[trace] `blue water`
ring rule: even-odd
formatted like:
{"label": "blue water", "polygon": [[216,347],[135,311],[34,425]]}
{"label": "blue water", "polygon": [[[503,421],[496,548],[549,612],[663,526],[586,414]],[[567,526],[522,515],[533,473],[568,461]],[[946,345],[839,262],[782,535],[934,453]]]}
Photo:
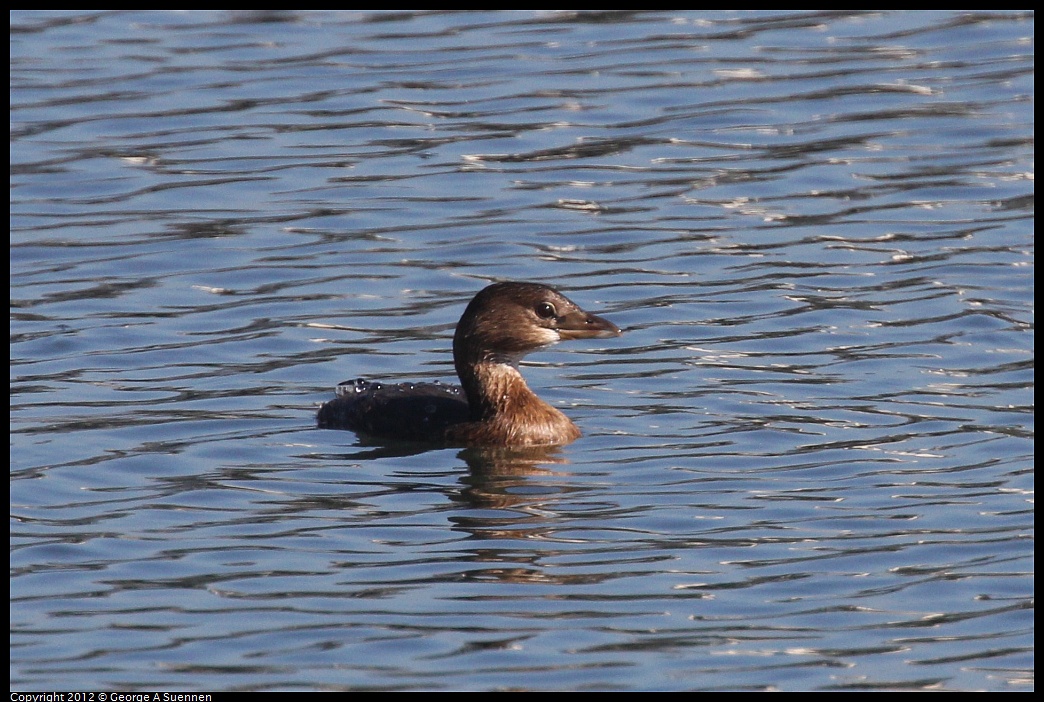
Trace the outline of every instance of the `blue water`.
{"label": "blue water", "polygon": [[[1033,13],[1018,12],[348,12],[115,12],[11,11],[11,687],[15,690],[1033,690]],[[455,322],[472,295],[492,280],[544,281],[625,329],[622,338],[568,343],[529,357],[522,369],[533,389],[580,424],[586,436],[562,449],[498,453],[366,445],[350,432],[316,430],[315,410],[347,378],[453,381],[449,347]]]}

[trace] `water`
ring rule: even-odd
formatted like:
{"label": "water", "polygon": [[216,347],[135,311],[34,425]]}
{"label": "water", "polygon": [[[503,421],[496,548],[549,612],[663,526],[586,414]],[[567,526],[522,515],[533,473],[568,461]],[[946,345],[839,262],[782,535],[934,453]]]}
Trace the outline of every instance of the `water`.
{"label": "water", "polygon": [[[1031,690],[1033,686],[1033,14],[1016,12],[155,12],[11,12],[11,688],[19,690],[911,690]],[[563,449],[499,453],[364,446],[350,433],[314,429],[314,410],[347,378],[452,381],[451,330],[468,299],[489,280],[546,281],[626,330],[620,339],[574,342],[530,357],[523,370],[533,388],[580,424],[586,437]]]}

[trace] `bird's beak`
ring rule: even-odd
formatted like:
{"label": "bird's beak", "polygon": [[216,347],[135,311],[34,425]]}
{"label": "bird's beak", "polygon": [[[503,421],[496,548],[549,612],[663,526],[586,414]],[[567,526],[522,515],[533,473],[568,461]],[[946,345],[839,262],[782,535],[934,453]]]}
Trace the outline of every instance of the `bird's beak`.
{"label": "bird's beak", "polygon": [[601,317],[580,311],[576,311],[564,315],[558,319],[557,330],[562,340],[597,338],[608,338],[620,336],[622,332],[615,324]]}

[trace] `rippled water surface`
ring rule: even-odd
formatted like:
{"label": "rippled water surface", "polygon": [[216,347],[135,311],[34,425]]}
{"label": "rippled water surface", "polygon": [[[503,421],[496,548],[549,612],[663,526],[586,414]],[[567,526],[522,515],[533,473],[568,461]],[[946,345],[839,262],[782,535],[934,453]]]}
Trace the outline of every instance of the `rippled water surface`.
{"label": "rippled water surface", "polygon": [[[1025,13],[553,12],[43,12],[11,11],[11,688],[22,690],[368,690],[1031,690],[1033,686],[1033,15]],[[455,321],[471,296],[491,280],[545,281],[626,330],[622,338],[568,343],[530,357],[522,368],[532,387],[581,425],[586,436],[562,449],[501,453],[362,444],[352,432],[315,429],[315,410],[345,378],[454,380],[449,348]]]}

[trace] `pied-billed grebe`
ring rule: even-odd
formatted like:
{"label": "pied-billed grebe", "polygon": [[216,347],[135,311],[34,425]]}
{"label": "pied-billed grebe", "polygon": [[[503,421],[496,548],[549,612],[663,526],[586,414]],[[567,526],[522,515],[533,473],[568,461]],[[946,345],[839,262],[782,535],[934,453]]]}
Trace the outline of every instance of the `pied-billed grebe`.
{"label": "pied-billed grebe", "polygon": [[527,385],[518,368],[518,362],[528,353],[563,340],[620,336],[620,328],[600,317],[588,313],[552,288],[537,283],[507,282],[490,285],[474,296],[457,325],[453,343],[454,365],[463,387],[438,383],[380,384],[359,379],[340,384],[337,389],[338,397],[322,405],[317,416],[319,428],[346,429],[373,437],[441,443],[451,445],[526,446],[567,444],[582,435],[574,423],[560,411],[539,399]]}

